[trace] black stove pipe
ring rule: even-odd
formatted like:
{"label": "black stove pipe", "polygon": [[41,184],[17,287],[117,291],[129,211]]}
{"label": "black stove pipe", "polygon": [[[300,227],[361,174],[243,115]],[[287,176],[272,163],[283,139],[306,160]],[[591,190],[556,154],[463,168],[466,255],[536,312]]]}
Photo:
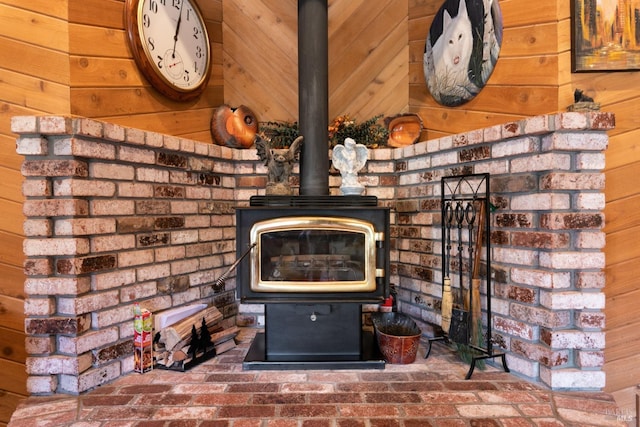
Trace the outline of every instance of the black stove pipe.
{"label": "black stove pipe", "polygon": [[328,124],[328,0],[298,0],[298,67],[299,89],[299,129],[304,138],[302,146],[300,162],[300,195],[311,196],[329,195]]}

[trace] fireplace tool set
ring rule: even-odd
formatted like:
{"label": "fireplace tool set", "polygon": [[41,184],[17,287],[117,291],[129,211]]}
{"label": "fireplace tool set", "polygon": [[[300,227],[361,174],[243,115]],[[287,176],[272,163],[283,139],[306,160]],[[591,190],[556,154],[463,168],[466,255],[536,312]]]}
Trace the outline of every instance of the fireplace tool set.
{"label": "fireplace tool set", "polygon": [[465,379],[470,378],[478,362],[487,359],[501,357],[505,372],[509,372],[504,354],[493,352],[491,333],[491,274],[485,274],[486,287],[485,292],[486,302],[483,320],[481,293],[481,257],[484,246],[486,254],[485,262],[486,272],[490,271],[490,257],[489,174],[474,174],[441,178],[442,247],[442,273],[443,277],[442,320],[441,325],[444,335],[430,339],[425,359],[429,356],[432,342],[443,340],[454,343],[462,356],[470,359],[470,368]]}

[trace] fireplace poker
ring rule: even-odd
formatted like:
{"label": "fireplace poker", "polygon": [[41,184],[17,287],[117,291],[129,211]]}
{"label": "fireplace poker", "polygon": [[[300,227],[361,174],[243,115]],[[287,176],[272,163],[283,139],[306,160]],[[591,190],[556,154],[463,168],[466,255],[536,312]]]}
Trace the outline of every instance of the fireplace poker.
{"label": "fireplace poker", "polygon": [[[467,203],[465,210],[465,217],[468,227],[468,251],[469,255],[468,266],[468,270],[469,278],[468,282],[470,285],[475,272],[474,257],[474,246],[473,233],[477,214],[474,201]],[[466,310],[473,310],[474,300],[472,293],[467,291],[464,295],[464,306]]]}
{"label": "fireplace poker", "polygon": [[226,280],[231,273],[237,266],[250,252],[258,243],[252,243],[248,248],[221,276],[217,279],[213,286],[214,290],[221,290],[224,285]]}

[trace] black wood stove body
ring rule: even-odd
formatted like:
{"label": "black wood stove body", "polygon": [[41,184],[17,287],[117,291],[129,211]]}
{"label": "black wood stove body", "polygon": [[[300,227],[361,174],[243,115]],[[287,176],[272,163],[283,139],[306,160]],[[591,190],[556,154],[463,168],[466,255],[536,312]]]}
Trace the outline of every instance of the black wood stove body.
{"label": "black wood stove body", "polygon": [[371,334],[363,330],[362,315],[362,303],[381,303],[389,295],[389,252],[390,212],[388,208],[378,207],[376,197],[344,196],[305,196],[285,197],[264,196],[252,198],[250,207],[237,209],[237,254],[239,258],[250,250],[248,258],[238,266],[236,282],[239,300],[244,303],[259,303],[265,305],[265,332],[257,335],[243,364],[244,370],[261,369],[347,369],[384,368],[384,360],[378,351]]}

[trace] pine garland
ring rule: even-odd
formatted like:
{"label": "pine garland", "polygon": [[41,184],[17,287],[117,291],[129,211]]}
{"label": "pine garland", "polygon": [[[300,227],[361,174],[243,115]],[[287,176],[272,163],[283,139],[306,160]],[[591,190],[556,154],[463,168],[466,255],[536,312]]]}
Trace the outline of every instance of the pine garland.
{"label": "pine garland", "polygon": [[[385,146],[388,138],[388,130],[378,122],[382,117],[382,115],[378,115],[360,123],[353,119],[347,114],[334,118],[329,126],[327,135],[330,149],[338,144],[342,144],[346,138],[352,138],[358,143],[366,146],[369,148],[376,148]],[[260,129],[261,136],[270,141],[272,148],[287,148],[299,135],[299,126],[298,122],[283,121],[270,121],[261,124]]]}
{"label": "pine garland", "polygon": [[370,148],[377,148],[385,145],[388,137],[388,129],[377,123],[382,116],[380,115],[375,116],[361,123],[358,123],[348,115],[343,115],[336,118],[329,126],[329,136],[330,148],[338,144],[342,144],[346,138],[352,138],[358,143],[366,146]]}
{"label": "pine garland", "polygon": [[298,122],[278,121],[269,121],[260,125],[260,131],[263,137],[269,141],[272,148],[288,148],[291,144],[299,135],[299,129]]}

